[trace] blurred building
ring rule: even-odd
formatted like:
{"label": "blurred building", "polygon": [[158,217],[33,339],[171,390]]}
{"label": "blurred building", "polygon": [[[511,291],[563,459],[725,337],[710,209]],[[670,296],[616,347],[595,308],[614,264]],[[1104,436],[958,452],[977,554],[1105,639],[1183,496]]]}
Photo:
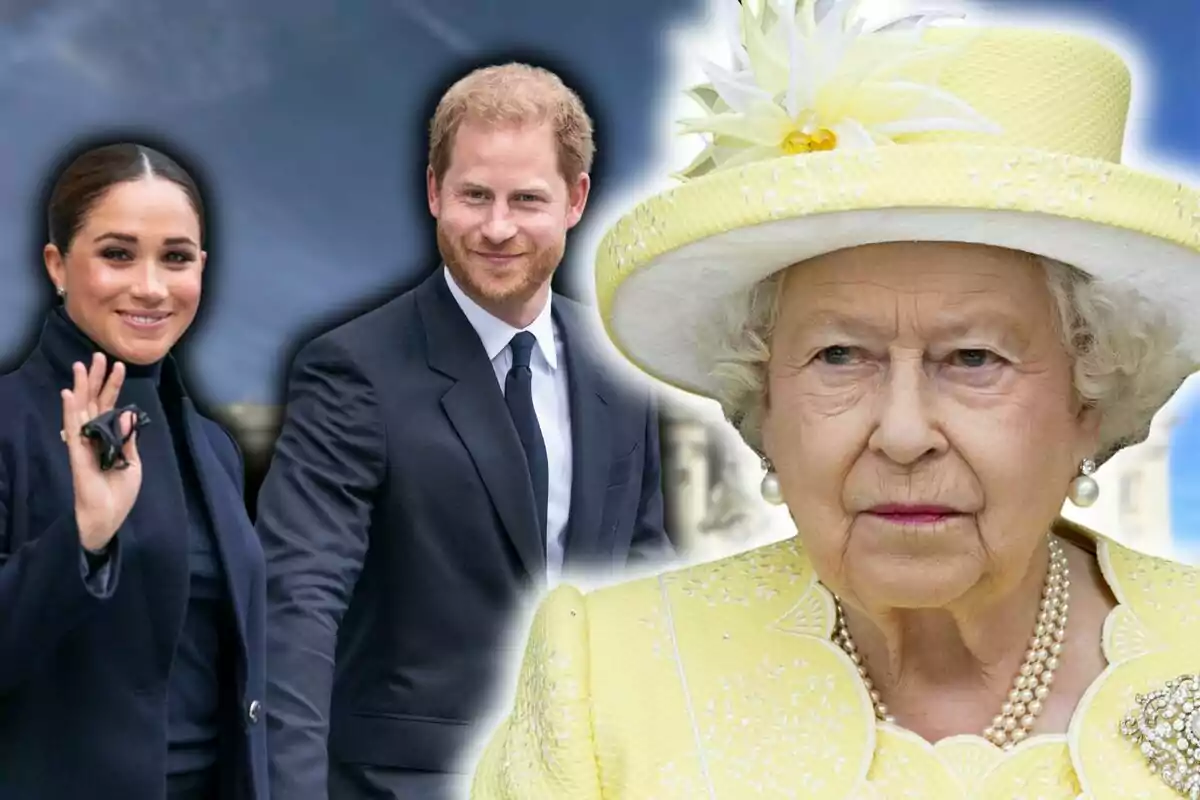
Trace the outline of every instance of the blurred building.
{"label": "blurred building", "polygon": [[1165,426],[1162,432],[1133,451],[1131,459],[1116,476],[1117,515],[1119,534],[1125,542],[1140,550],[1168,555],[1172,553],[1176,545],[1170,512],[1169,493],[1171,484],[1169,471],[1170,431]]}
{"label": "blurred building", "polygon": [[216,409],[214,416],[231,431],[241,447],[245,463],[246,483],[246,505],[252,516],[256,514],[258,489],[266,473],[281,423],[281,407],[273,405],[245,404],[232,404]]}
{"label": "blurred building", "polygon": [[1170,428],[1170,439],[1167,457],[1167,489],[1174,556],[1189,563],[1200,564],[1200,392],[1200,375],[1192,379],[1190,389],[1178,403],[1180,409]]}
{"label": "blurred building", "polygon": [[221,422],[227,425],[235,434],[247,459],[254,458],[260,459],[268,458],[277,436],[281,422],[281,407],[272,405],[242,404],[233,404],[222,407],[218,413]]}
{"label": "blurred building", "polygon": [[681,551],[692,561],[710,560],[791,536],[795,530],[785,508],[769,506],[761,497],[760,487],[764,472],[758,458],[741,440],[731,426],[719,418],[667,407],[663,413],[664,492],[668,528]]}
{"label": "blurred building", "polygon": [[1141,551],[1158,555],[1178,557],[1170,510],[1171,477],[1170,472],[1170,453],[1173,430],[1179,421],[1178,411],[1168,406],[1155,421],[1147,440],[1116,455],[1097,472],[1096,477],[1101,489],[1099,499],[1091,508],[1079,509],[1069,503],[1064,506],[1065,516]]}

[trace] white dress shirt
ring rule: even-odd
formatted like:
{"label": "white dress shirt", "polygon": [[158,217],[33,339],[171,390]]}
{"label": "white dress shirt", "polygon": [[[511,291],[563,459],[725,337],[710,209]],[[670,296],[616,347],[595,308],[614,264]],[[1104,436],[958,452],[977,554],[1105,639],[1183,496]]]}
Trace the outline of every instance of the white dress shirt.
{"label": "white dress shirt", "polygon": [[536,319],[526,328],[518,329],[499,319],[473,301],[457,284],[447,268],[442,267],[449,289],[482,342],[502,392],[512,363],[511,339],[523,329],[534,335],[537,344],[531,356],[532,398],[546,450],[548,474],[547,513],[547,578],[552,584],[561,573],[564,553],[563,539],[569,514],[572,479],[572,445],[566,353],[563,341],[551,314],[552,295]]}

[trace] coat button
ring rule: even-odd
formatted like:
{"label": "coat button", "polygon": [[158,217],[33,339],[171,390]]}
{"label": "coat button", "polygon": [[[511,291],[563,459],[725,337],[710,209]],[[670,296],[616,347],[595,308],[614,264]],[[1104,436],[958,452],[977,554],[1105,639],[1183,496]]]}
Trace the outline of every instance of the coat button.
{"label": "coat button", "polygon": [[261,703],[256,700],[249,702],[247,715],[251,724],[254,724],[258,722],[261,714]]}

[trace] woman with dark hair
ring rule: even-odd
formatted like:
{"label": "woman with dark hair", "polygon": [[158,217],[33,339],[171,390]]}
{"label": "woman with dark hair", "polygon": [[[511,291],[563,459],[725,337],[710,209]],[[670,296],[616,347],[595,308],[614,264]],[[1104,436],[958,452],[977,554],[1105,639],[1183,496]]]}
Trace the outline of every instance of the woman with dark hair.
{"label": "woman with dark hair", "polygon": [[261,699],[264,680],[263,556],[245,509],[241,457],[234,439],[193,407],[170,351],[196,317],[205,262],[203,202],[194,180],[175,161],[145,146],[121,143],[87,150],[59,175],[49,202],[45,266],[61,302],[49,311],[38,345],[18,369],[0,378],[0,797],[74,800],[80,797],[182,800],[268,797]]}

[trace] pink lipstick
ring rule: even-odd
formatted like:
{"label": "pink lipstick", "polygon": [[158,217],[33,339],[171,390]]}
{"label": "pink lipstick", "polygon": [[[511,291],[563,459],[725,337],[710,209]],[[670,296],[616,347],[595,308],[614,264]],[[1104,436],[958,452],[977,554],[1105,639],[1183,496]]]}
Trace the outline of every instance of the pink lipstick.
{"label": "pink lipstick", "polygon": [[961,515],[956,509],[946,506],[927,504],[884,504],[869,509],[868,513],[872,515],[896,524],[917,525],[937,523]]}

